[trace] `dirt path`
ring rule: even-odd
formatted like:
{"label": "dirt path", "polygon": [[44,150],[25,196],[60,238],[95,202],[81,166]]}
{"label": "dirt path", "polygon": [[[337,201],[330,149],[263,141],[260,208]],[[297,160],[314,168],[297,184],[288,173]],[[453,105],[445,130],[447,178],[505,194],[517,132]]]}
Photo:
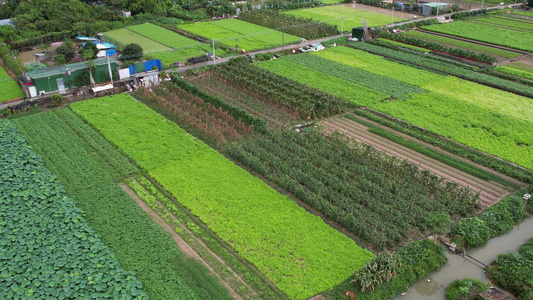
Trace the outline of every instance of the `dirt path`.
{"label": "dirt path", "polygon": [[[153,219],[155,223],[162,227],[165,232],[169,233],[171,237],[176,243],[182,253],[199,261],[208,268],[210,273],[218,278],[219,282],[228,290],[230,295],[235,299],[240,300],[244,299],[240,295],[236,293],[234,289],[216,273],[214,269],[202,258],[198,254],[195,250],[190,247],[164,220],[143,201],[138,197],[136,193],[123,183],[119,183],[120,187]],[[225,264],[223,260],[209,249],[202,241],[198,240],[207,250],[221,262]],[[248,286],[252,290],[230,267],[226,265],[228,270],[230,270],[237,277],[241,280],[243,284]],[[187,230],[187,229],[182,227],[182,229]]]}
{"label": "dirt path", "polygon": [[322,122],[331,130],[337,130],[357,140],[373,146],[376,148],[389,154],[419,165],[423,169],[429,170],[436,175],[450,181],[454,181],[464,187],[470,187],[474,192],[481,191],[480,197],[482,209],[495,204],[505,196],[510,193],[506,187],[499,183],[486,181],[454,168],[435,159],[426,156],[416,151],[404,146],[400,145],[378,135],[372,133],[368,131],[368,127],[344,117],[336,117]]}

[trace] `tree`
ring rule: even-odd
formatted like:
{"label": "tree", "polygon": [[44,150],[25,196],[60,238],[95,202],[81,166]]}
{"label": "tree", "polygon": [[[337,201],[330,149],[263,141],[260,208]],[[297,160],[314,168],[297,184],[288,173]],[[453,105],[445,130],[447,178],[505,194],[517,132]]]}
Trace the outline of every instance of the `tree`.
{"label": "tree", "polygon": [[83,47],[79,49],[78,53],[86,60],[95,59],[97,56],[98,50],[96,44],[95,44],[91,42],[86,42],[84,46]]}
{"label": "tree", "polygon": [[56,54],[61,55],[63,55],[65,59],[67,62],[73,59],[75,55],[76,54],[74,49],[72,48],[73,46],[71,41],[65,41],[63,45],[59,46],[56,50]]}
{"label": "tree", "polygon": [[143,57],[143,50],[141,46],[137,44],[133,43],[132,43],[125,46],[120,57],[121,60],[137,60]]}

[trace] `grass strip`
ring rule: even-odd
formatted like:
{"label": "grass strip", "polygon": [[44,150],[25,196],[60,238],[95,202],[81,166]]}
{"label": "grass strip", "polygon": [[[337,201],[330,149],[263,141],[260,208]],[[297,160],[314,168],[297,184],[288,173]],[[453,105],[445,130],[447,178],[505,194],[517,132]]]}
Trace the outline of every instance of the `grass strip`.
{"label": "grass strip", "polygon": [[344,115],[349,119],[369,127],[369,131],[380,136],[430,157],[448,165],[484,180],[492,180],[507,186],[511,186],[514,188],[519,188],[519,186],[502,178],[484,170],[454,158],[435,150],[404,138],[378,127],[355,116],[348,114]]}

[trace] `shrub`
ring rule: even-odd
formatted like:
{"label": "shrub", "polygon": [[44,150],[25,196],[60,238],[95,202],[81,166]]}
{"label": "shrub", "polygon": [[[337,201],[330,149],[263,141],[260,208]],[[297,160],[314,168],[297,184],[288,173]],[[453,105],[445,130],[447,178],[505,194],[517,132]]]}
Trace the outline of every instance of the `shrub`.
{"label": "shrub", "polygon": [[464,279],[459,279],[454,281],[446,288],[445,299],[448,300],[472,300],[476,299],[477,295],[481,292],[485,291],[488,288],[487,285],[479,280],[470,278],[466,278]]}
{"label": "shrub", "polygon": [[452,237],[459,236],[463,238],[466,247],[474,247],[482,245],[488,241],[490,237],[490,230],[483,220],[478,217],[474,217],[472,218],[468,218],[461,221],[453,227],[450,233]]}

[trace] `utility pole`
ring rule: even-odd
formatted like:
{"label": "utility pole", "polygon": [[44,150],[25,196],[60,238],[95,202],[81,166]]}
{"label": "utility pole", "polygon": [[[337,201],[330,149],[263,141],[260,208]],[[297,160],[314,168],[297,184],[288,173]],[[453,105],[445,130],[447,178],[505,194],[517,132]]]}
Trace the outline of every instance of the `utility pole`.
{"label": "utility pole", "polygon": [[440,0],[438,0],[437,11],[436,17],[437,16],[438,18],[440,5]]}
{"label": "utility pole", "polygon": [[284,26],[282,26],[282,51],[284,51]]}
{"label": "utility pole", "polygon": [[[112,73],[111,69],[109,56],[107,56],[107,57],[108,69],[111,82],[112,86],[113,84]],[[107,55],[107,53],[105,54]]]}
{"label": "utility pole", "polygon": [[215,58],[216,60],[215,49],[215,44],[214,37],[212,41],[213,47],[212,45],[213,49],[213,65],[217,64],[216,63]]}
{"label": "utility pole", "polygon": [[394,22],[394,5],[393,3],[392,10],[392,19],[391,23],[393,26]]}
{"label": "utility pole", "polygon": [[341,37],[343,34],[343,14],[341,14]]}

